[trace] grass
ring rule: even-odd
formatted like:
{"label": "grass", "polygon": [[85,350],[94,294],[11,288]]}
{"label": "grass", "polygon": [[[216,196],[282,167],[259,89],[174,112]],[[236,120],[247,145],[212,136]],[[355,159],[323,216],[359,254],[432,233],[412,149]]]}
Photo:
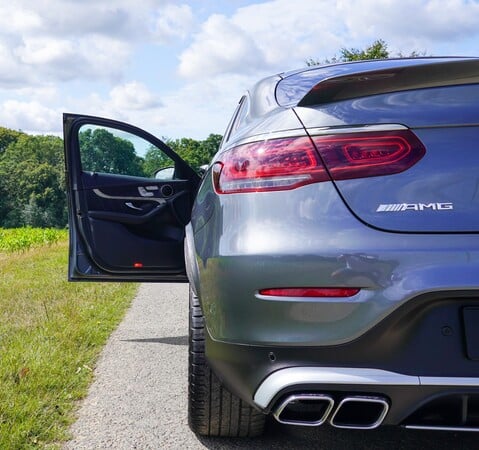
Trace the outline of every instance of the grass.
{"label": "grass", "polygon": [[101,283],[70,283],[66,282],[67,250],[66,239],[60,236],[58,242],[21,252],[7,253],[0,251],[0,449],[58,448],[61,442],[68,438],[68,427],[74,420],[75,402],[84,396],[91,381],[93,367],[101,349],[109,335],[122,318],[137,289],[137,284]]}

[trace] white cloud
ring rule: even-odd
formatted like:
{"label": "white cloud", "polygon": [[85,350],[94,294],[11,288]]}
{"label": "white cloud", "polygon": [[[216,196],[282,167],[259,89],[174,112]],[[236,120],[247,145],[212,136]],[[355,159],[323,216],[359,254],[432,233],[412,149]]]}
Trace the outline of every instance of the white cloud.
{"label": "white cloud", "polygon": [[34,38],[24,38],[24,45],[15,49],[14,53],[18,56],[20,62],[30,65],[40,65],[55,64],[59,63],[64,64],[68,64],[75,55],[75,49],[72,41],[55,39],[46,37],[38,37]]}
{"label": "white cloud", "polygon": [[478,40],[479,3],[466,0],[391,0],[379,2],[370,0],[302,0],[300,6],[293,5],[290,0],[275,0],[251,5],[238,9],[231,17],[221,16],[212,16],[202,24],[200,32],[195,35],[192,43],[180,56],[179,74],[187,78],[206,77],[220,73],[250,73],[254,70],[283,70],[302,66],[309,57],[321,59],[329,58],[338,53],[342,47],[362,47],[379,38],[385,39],[391,50],[407,53],[413,50],[433,50],[439,43],[466,38]]}
{"label": "white cloud", "polygon": [[434,47],[436,43],[460,39],[464,37],[477,37],[479,30],[477,26],[479,22],[479,3],[461,0],[410,0],[379,2],[373,2],[366,0],[359,0],[353,3],[345,0],[338,0],[338,10],[348,28],[348,32],[353,39],[361,39],[365,35],[369,37],[382,38],[391,44],[392,48],[409,50],[416,49],[422,50],[426,47]]}
{"label": "white cloud", "polygon": [[0,122],[3,126],[14,129],[20,129],[24,131],[30,131],[46,133],[51,132],[57,132],[61,127],[61,112],[47,107],[36,101],[26,102],[22,102],[15,100],[6,100],[0,107]]}
{"label": "white cloud", "polygon": [[153,33],[156,39],[162,42],[166,42],[170,41],[174,38],[179,38],[184,39],[188,34],[190,32],[194,22],[193,12],[190,6],[185,4],[177,6],[173,4],[171,5],[167,5],[157,11],[153,26]]}
{"label": "white cloud", "polygon": [[151,109],[160,106],[161,104],[159,100],[155,95],[151,93],[145,85],[136,81],[135,81],[116,86],[110,91],[110,96],[113,107],[123,110],[140,110]]}
{"label": "white cloud", "polygon": [[264,56],[252,37],[240,27],[235,25],[232,21],[221,15],[212,15],[203,25],[201,31],[195,38],[194,42],[180,57],[179,71],[182,76],[193,77],[204,74],[209,75],[219,73],[233,72],[240,66],[243,73],[256,70],[263,64]]}
{"label": "white cloud", "polygon": [[[342,47],[363,48],[378,38],[385,39],[392,53],[425,50],[429,53],[469,54],[477,49],[479,14],[479,2],[470,0],[308,0],[294,3],[289,0],[262,1],[234,10],[234,5],[245,4],[246,0],[232,2],[148,0],[133,3],[129,0],[12,0],[0,2],[0,124],[32,131],[47,132],[61,129],[60,112],[66,110],[103,116],[134,123],[159,135],[204,137],[210,132],[222,132],[242,92],[260,78],[269,74],[302,66],[309,57],[321,60],[338,54]],[[470,45],[468,53],[460,49],[466,44]],[[176,73],[171,63],[179,60]],[[174,76],[177,72],[183,79]]]}
{"label": "white cloud", "polygon": [[[38,0],[34,2],[27,0],[0,3],[0,88],[6,89],[19,86],[26,82],[39,85],[56,81],[90,78],[102,79],[111,82],[117,82],[122,77],[135,46],[153,40],[153,32],[147,28],[154,10],[161,11],[165,9],[170,20],[170,26],[178,31],[178,23],[174,21],[172,9],[164,6],[168,1],[144,0],[133,6],[129,0],[118,0],[114,2],[103,0],[90,1]],[[188,15],[188,11],[180,7],[178,11],[183,19]]]}

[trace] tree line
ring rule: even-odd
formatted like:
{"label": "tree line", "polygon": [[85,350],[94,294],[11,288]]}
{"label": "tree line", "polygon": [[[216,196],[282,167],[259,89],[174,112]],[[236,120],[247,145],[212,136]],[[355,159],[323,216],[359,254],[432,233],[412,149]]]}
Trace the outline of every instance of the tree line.
{"label": "tree line", "polygon": [[[63,147],[63,140],[56,136],[31,135],[18,131],[0,127],[0,227],[9,228],[27,226],[64,228],[67,223]],[[89,160],[84,162],[88,169],[100,172],[119,173],[150,177],[155,170],[168,165],[168,161],[162,159],[155,146],[148,148],[144,156],[137,155],[131,142],[114,135],[103,129],[91,130],[87,129],[79,134],[81,150]],[[185,138],[164,141],[192,167],[196,169],[209,162],[218,149],[222,136],[217,134],[211,134],[204,140]]]}

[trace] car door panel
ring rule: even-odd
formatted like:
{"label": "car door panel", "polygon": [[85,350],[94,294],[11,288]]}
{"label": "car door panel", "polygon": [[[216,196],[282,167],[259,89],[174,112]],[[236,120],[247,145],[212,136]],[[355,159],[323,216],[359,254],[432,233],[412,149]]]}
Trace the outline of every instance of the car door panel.
{"label": "car door panel", "polygon": [[74,122],[91,123],[96,126],[100,123],[112,129],[127,130],[158,146],[157,139],[129,125],[103,119],[83,116],[66,115],[65,136],[65,149],[69,203],[69,215],[71,243],[69,276],[71,280],[98,279],[106,280],[155,281],[186,281],[183,245],[185,225],[189,222],[193,201],[200,178],[175,155],[179,162],[179,172],[187,177],[164,180],[119,174],[82,171],[78,141],[79,126]]}

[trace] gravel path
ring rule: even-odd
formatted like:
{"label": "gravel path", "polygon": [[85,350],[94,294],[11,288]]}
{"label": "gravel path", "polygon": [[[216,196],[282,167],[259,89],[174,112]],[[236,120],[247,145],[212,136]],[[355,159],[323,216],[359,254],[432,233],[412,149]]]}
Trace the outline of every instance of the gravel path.
{"label": "gravel path", "polygon": [[335,430],[328,427],[312,428],[282,426],[272,421],[268,423],[265,436],[258,440],[238,439],[212,439],[198,438],[187,427],[187,352],[188,288],[186,284],[143,284],[124,320],[112,335],[104,350],[95,370],[95,380],[79,412],[79,420],[70,428],[74,439],[65,444],[65,449],[116,449],[284,449],[383,449],[387,448],[412,449],[459,449],[478,448],[476,433],[421,432],[404,430],[397,428],[386,428],[373,431]]}
{"label": "gravel path", "polygon": [[121,324],[111,337],[99,361],[95,371],[96,376],[88,395],[81,408],[79,418],[71,430],[75,438],[67,444],[66,449],[147,449],[170,448],[194,448],[198,441],[186,426],[187,328],[188,289],[186,284],[142,284],[136,298]]}

